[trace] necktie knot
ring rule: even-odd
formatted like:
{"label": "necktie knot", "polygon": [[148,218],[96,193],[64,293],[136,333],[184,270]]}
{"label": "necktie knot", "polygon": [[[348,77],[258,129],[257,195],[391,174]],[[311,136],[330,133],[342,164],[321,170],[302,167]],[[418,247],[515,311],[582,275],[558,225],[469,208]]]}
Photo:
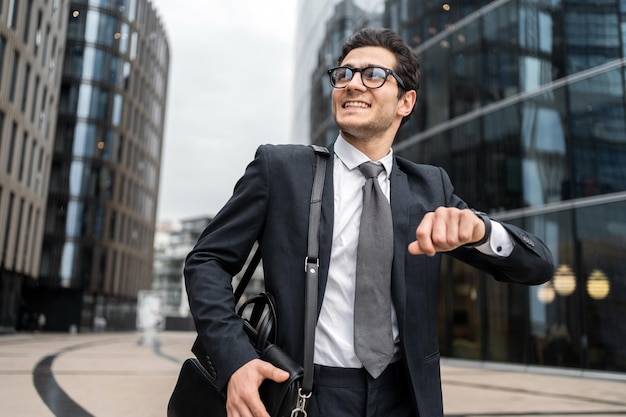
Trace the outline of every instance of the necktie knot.
{"label": "necktie knot", "polygon": [[377,178],[380,173],[385,170],[383,164],[377,164],[373,162],[365,162],[358,166],[358,167],[361,172],[367,179],[372,178]]}

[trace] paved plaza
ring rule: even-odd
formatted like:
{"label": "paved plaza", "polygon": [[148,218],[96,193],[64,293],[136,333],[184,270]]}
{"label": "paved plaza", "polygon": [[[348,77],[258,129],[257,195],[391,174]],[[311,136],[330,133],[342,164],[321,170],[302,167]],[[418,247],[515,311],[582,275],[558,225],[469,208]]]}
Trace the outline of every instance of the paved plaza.
{"label": "paved plaza", "polygon": [[[0,336],[0,416],[13,417],[126,417],[165,417],[167,403],[183,360],[192,355],[189,350],[195,335],[190,332],[162,332],[157,335],[155,343],[140,333],[123,333],[49,334],[21,334]],[[602,373],[561,372],[544,368],[526,368],[503,365],[444,360],[442,367],[445,412],[448,417],[492,416],[626,416],[626,375]]]}

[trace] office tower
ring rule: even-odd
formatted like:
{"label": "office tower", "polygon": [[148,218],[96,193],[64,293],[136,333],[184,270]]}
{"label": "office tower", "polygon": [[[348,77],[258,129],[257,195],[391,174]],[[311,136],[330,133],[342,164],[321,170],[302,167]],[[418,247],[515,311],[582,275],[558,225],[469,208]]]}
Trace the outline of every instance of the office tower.
{"label": "office tower", "polygon": [[58,115],[52,160],[39,277],[27,283],[23,291],[24,311],[31,314],[41,312],[47,317],[45,330],[64,331],[91,327],[94,319],[106,316],[108,329],[133,329],[134,325],[137,291],[151,287],[153,249],[169,63],[169,46],[163,26],[151,3],[145,0],[107,1],[71,1],[65,11],[69,17]]}
{"label": "office tower", "polygon": [[[515,0],[471,1],[390,0],[384,1],[347,0],[300,3],[297,59],[299,63],[295,131],[300,135],[308,134],[313,143],[326,144],[338,137],[329,107],[331,89],[324,70],[333,65],[339,48],[350,31],[372,24],[367,15],[401,34],[420,59],[422,76],[415,117],[401,129],[394,145],[395,154],[417,162],[445,167],[460,195],[471,205],[488,212],[493,218],[513,223],[539,235],[549,245],[559,269],[552,281],[540,287],[505,286],[445,256],[442,268],[439,329],[441,354],[453,357],[507,362],[621,371],[626,371],[626,326],[619,318],[626,312],[626,169],[626,46],[626,6],[623,1],[545,0],[535,1]],[[346,24],[324,25],[338,20]]]}

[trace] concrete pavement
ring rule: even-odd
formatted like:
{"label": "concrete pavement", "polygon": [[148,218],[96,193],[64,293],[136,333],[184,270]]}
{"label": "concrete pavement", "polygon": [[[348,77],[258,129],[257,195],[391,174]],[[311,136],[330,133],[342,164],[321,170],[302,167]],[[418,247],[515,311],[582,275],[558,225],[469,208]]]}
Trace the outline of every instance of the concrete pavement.
{"label": "concrete pavement", "polygon": [[[195,336],[190,332],[162,332],[157,335],[158,344],[142,344],[142,333],[123,333],[51,334],[22,334],[0,336],[0,416],[13,417],[90,417],[120,417],[127,416],[164,417],[169,396],[175,383],[182,361],[191,355],[189,350]],[[551,370],[546,368],[527,368],[493,364],[444,360],[442,364],[445,415],[450,417],[491,416],[626,416],[626,374],[568,372]]]}

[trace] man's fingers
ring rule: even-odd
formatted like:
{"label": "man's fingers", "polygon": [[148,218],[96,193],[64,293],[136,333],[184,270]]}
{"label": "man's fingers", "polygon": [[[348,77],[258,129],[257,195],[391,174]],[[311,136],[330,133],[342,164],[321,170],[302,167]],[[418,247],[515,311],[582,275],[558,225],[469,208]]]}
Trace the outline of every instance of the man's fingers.
{"label": "man's fingers", "polygon": [[278,383],[286,381],[289,377],[289,373],[279,368],[274,366],[268,362],[265,362],[266,366],[263,366],[261,372],[265,379],[269,379],[274,381]]}
{"label": "man's fingers", "polygon": [[231,377],[228,384],[227,409],[229,416],[248,417],[269,417],[264,405],[261,400],[258,390],[264,379],[270,379],[280,382],[288,377],[288,374],[284,371],[275,367],[269,363],[258,359],[255,359],[245,364],[234,373]]}
{"label": "man's fingers", "polygon": [[434,213],[430,212],[424,215],[424,217],[416,229],[416,240],[409,245],[409,252],[413,254],[425,254],[431,256],[436,253],[432,240],[432,232],[434,217]]}

